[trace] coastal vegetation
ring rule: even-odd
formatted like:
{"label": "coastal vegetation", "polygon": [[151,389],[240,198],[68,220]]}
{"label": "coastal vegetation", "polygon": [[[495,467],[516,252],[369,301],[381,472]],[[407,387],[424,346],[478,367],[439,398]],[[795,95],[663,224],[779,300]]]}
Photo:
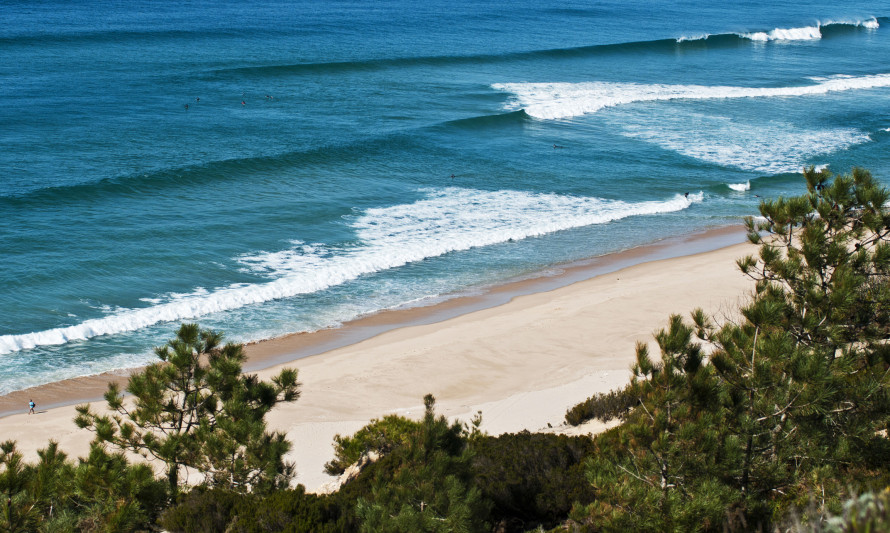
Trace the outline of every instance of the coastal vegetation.
{"label": "coastal vegetation", "polygon": [[[425,531],[877,531],[890,525],[890,439],[890,243],[889,193],[864,169],[839,176],[809,168],[804,173],[808,192],[798,197],[762,201],[759,218],[747,220],[749,239],[760,247],[757,255],[738,259],[738,268],[753,281],[752,297],[732,312],[716,317],[695,309],[687,319],[675,314],[654,337],[657,353],[638,343],[632,381],[623,389],[596,395],[568,410],[565,421],[574,426],[591,419],[617,423],[596,437],[527,432],[492,436],[480,432],[481,414],[469,422],[451,421],[435,412],[435,398],[426,395],[424,415],[419,420],[393,415],[374,420],[353,435],[335,437],[335,456],[325,467],[333,475],[364,465],[331,494],[309,494],[303,486],[289,487],[294,468],[283,459],[290,446],[283,434],[268,431],[264,417],[278,402],[293,402],[300,396],[296,370],[285,370],[268,383],[243,373],[241,346],[221,343],[221,334],[183,324],[174,340],[156,351],[160,361],[131,378],[125,398],[113,385],[106,395],[106,411],[79,406],[76,424],[96,434],[89,456],[72,463],[51,441],[34,464],[26,464],[12,441],[0,444],[0,531],[150,531],[162,528],[170,532]],[[142,461],[131,465],[124,452],[138,454],[164,467],[160,478]]]}
{"label": "coastal vegetation", "polygon": [[221,346],[222,334],[208,330],[200,330],[196,324],[182,324],[175,338],[155,351],[159,361],[132,376],[126,389],[132,399],[126,402],[115,384],[110,384],[105,396],[108,414],[93,412],[89,405],[77,406],[76,426],[96,432],[96,443],[108,443],[122,451],[129,451],[164,462],[170,492],[175,495],[182,481],[180,473],[190,469],[204,476],[204,484],[239,492],[271,490],[287,486],[295,468],[283,459],[291,445],[281,432],[267,433],[264,417],[278,402],[294,402],[300,395],[296,369],[285,369],[270,382],[259,381],[255,375],[242,374],[242,365],[245,358],[242,345],[231,343]]}

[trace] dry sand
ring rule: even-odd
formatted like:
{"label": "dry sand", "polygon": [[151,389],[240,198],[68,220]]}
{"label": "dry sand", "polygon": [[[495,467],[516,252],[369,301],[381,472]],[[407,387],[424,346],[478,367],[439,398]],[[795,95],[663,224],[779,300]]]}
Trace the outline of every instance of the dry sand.
{"label": "dry sand", "polygon": [[[468,421],[476,411],[483,411],[483,429],[490,433],[548,430],[548,424],[560,430],[566,409],[594,394],[623,386],[628,381],[637,341],[652,343],[652,332],[665,326],[670,313],[686,314],[697,306],[719,316],[739,306],[753,286],[735,267],[735,259],[755,252],[753,245],[739,244],[683,257],[649,260],[694,250],[708,239],[698,238],[617,256],[568,269],[562,275],[514,284],[491,292],[487,298],[469,298],[425,310],[400,311],[371,318],[337,331],[288,337],[247,347],[253,368],[287,360],[291,362],[257,371],[265,379],[285,366],[298,367],[302,390],[300,401],[276,408],[268,417],[271,428],[286,431],[293,445],[290,459],[297,463],[298,481],[314,491],[331,479],[323,471],[323,464],[332,458],[332,436],[354,432],[372,419],[392,412],[414,417],[422,413],[422,397],[429,392],[436,397],[439,412]],[[14,439],[30,460],[53,437],[70,456],[85,456],[92,434],[73,425],[74,402],[98,399],[108,379],[126,379],[118,375],[81,378],[0,397],[0,413],[25,405],[30,396],[38,402],[38,414],[17,413],[0,418],[0,441]],[[742,242],[738,228],[718,236],[725,242]],[[596,432],[600,427],[593,425],[568,432]]]}

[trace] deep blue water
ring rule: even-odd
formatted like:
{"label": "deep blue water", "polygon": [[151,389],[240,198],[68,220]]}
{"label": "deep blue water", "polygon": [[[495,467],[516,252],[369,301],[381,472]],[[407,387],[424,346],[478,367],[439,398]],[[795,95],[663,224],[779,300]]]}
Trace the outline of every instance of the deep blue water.
{"label": "deep blue water", "polygon": [[747,2],[737,8],[692,1],[504,2],[455,1],[439,5],[403,1],[183,2],[66,2],[46,0],[0,4],[0,259],[0,393],[74,376],[140,364],[186,320],[225,331],[229,339],[246,341],[332,326],[381,309],[426,303],[573,260],[604,254],[705,227],[729,224],[755,212],[759,196],[801,193],[804,165],[825,165],[839,173],[863,165],[887,184],[890,165],[890,8],[871,2]]}

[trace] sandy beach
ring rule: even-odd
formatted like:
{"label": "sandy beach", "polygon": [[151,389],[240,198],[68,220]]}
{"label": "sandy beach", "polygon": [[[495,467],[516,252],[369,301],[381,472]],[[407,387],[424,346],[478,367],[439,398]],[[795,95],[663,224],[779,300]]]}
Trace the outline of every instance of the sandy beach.
{"label": "sandy beach", "polygon": [[[286,431],[294,447],[289,458],[297,463],[298,482],[315,491],[330,479],[321,468],[332,456],[332,436],[353,432],[372,419],[392,412],[414,417],[422,412],[422,396],[432,392],[442,413],[467,420],[477,411],[483,411],[483,429],[490,433],[560,429],[566,409],[593,394],[622,386],[629,379],[636,341],[652,343],[652,332],[666,325],[670,313],[686,314],[697,306],[719,316],[738,306],[753,286],[736,268],[735,259],[755,252],[753,245],[741,244],[744,235],[737,227],[573,265],[539,278],[523,280],[487,291],[484,295],[456,299],[430,308],[399,310],[360,320],[337,330],[288,337],[250,345],[248,369],[268,378],[283,366],[298,367],[303,394],[298,402],[276,408],[268,418],[271,428]],[[18,411],[32,396],[38,404],[38,415],[19,412],[0,418],[0,440],[14,439],[31,460],[51,437],[71,456],[84,455],[93,434],[73,426],[74,404],[100,398],[108,379],[126,380],[126,373],[68,380],[0,397],[0,414]],[[574,431],[596,431],[596,425]]]}

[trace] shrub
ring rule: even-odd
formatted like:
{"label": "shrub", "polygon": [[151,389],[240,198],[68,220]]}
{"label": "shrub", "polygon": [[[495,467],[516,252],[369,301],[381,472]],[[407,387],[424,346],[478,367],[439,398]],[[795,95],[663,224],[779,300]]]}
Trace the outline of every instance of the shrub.
{"label": "shrub", "polygon": [[472,447],[475,454],[473,465],[475,480],[484,497],[493,501],[492,517],[502,531],[526,531],[535,527],[553,527],[566,518],[574,503],[588,504],[593,500],[594,492],[585,475],[584,458],[592,453],[594,443],[589,437],[531,433],[526,431],[516,434],[505,434],[498,437],[482,437],[474,440]]}
{"label": "shrub", "polygon": [[220,489],[213,489],[195,488],[179,497],[176,505],[169,508],[161,515],[159,522],[162,527],[172,533],[204,533],[225,532],[240,503],[249,497]]}
{"label": "shrub", "polygon": [[639,401],[638,397],[625,389],[598,394],[574,406],[567,411],[565,417],[566,422],[574,427],[593,419],[598,419],[606,423],[615,418],[620,418],[632,408]]}
{"label": "shrub", "polygon": [[375,419],[351,436],[344,437],[338,434],[334,437],[335,445],[335,458],[325,465],[326,472],[331,475],[338,475],[343,473],[346,468],[357,462],[362,455],[369,451],[375,451],[384,456],[395,448],[407,444],[412,436],[417,433],[421,423],[396,415],[388,415],[381,419]]}

